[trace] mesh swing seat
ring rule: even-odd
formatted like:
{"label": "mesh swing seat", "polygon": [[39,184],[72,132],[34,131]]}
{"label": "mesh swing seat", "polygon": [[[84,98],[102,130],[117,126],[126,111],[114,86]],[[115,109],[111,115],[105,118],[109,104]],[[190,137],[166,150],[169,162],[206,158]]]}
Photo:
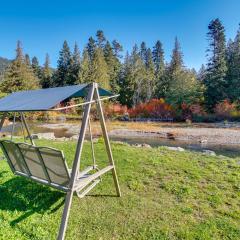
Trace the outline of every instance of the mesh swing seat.
{"label": "mesh swing seat", "polygon": [[[31,144],[25,143],[15,143],[11,136],[11,140],[0,139],[0,147],[12,171],[16,175],[21,176],[62,191],[66,193],[65,202],[61,222],[57,239],[62,240],[65,238],[70,209],[74,192],[80,198],[84,197],[91,190],[101,181],[101,176],[110,171],[112,174],[117,195],[120,197],[121,193],[109,139],[107,132],[101,101],[114,97],[110,92],[101,88],[96,83],[86,84],[62,87],[18,92],[13,93],[0,100],[0,112],[4,113],[0,124],[0,132],[9,112],[14,113],[14,121],[15,123],[16,113],[19,113],[22,127],[26,129]],[[25,112],[44,111],[58,111],[77,106],[84,106],[83,116],[76,148],[72,169],[69,169],[66,160],[62,151],[53,148],[47,147],[36,146],[31,135],[23,113]],[[96,108],[99,118],[108,160],[107,166],[101,169],[97,168],[93,145],[91,128],[90,123],[90,112],[92,104],[96,104]],[[91,138],[91,144],[93,163],[92,165],[80,171],[80,164],[82,156],[82,151],[88,125]],[[66,100],[77,97],[85,97],[85,102],[74,105],[65,107],[55,108],[56,105]],[[100,96],[109,96],[101,99]],[[14,132],[14,123],[11,131]],[[26,139],[23,130],[24,140]]]}
{"label": "mesh swing seat", "polygon": [[[8,140],[0,140],[0,145],[3,152],[11,169],[14,174],[25,177],[37,182],[48,185],[59,190],[66,192],[70,190],[69,184],[71,176],[72,170],[68,168],[63,152],[54,148],[33,146],[29,144],[25,143],[16,143],[12,141]],[[94,174],[88,174],[92,169],[93,171],[93,166],[89,166],[88,168],[79,173],[74,185],[74,189],[79,196],[79,197],[83,197],[86,192],[79,194],[89,183],[93,182],[93,186],[91,186],[91,190],[100,181],[99,177],[104,173],[112,169],[114,166],[108,166],[102,169]]]}
{"label": "mesh swing seat", "polygon": [[56,149],[44,147],[39,147],[33,146],[29,144],[23,143],[17,143],[7,140],[0,140],[0,145],[11,169],[14,174],[26,177],[38,182],[49,185],[60,190],[67,191],[69,186],[70,176],[65,158],[64,157],[63,152]]}

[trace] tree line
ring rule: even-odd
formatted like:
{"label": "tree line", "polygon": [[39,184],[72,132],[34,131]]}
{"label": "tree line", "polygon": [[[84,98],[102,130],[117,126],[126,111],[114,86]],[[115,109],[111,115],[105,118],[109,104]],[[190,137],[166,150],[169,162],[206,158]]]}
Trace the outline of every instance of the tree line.
{"label": "tree line", "polygon": [[16,91],[29,89],[54,87],[93,82],[98,82],[100,86],[120,94],[118,101],[122,104],[131,107],[135,106],[140,103],[148,102],[152,98],[163,98],[169,103],[175,107],[180,108],[182,104],[199,104],[204,106],[211,112],[215,105],[225,99],[229,99],[232,102],[238,102],[240,95],[240,30],[237,31],[235,39],[226,41],[225,30],[223,25],[219,19],[215,19],[210,22],[207,35],[209,44],[207,51],[207,64],[203,65],[199,71],[187,68],[184,64],[183,59],[183,55],[180,44],[176,37],[170,62],[165,62],[165,55],[162,43],[159,39],[151,49],[143,41],[139,46],[135,44],[131,52],[127,52],[123,59],[123,47],[117,40],[109,41],[106,38],[103,31],[97,31],[95,38],[90,37],[81,54],[76,43],[72,52],[66,40],[64,41],[63,46],[59,53],[59,57],[56,69],[51,68],[49,55],[47,53],[44,65],[40,67],[37,57],[30,58],[28,54],[24,55],[20,41],[17,42],[16,57],[7,68],[0,83],[0,91],[7,93]]}

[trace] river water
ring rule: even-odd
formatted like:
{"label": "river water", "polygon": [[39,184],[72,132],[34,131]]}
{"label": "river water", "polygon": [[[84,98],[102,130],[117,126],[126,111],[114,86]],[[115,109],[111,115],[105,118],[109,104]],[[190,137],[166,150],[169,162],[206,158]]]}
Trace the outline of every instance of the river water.
{"label": "river water", "polygon": [[[177,140],[172,140],[164,138],[148,137],[135,137],[123,136],[125,137],[117,136],[111,136],[111,141],[118,141],[125,142],[131,144],[144,144],[142,143],[148,144],[153,147],[166,146],[177,147],[181,147],[192,151],[196,151],[200,152],[204,150],[209,150],[213,151],[217,154],[232,157],[240,157],[240,144],[225,144],[221,145],[213,144],[202,144],[198,142],[187,141]],[[31,129],[31,132],[36,134],[39,133],[44,133],[53,132],[56,138],[60,138],[64,137],[68,138],[74,135],[73,133],[69,133],[67,128],[62,127],[60,128],[48,128],[42,125],[44,124],[37,122],[30,122],[29,125]],[[15,135],[21,135],[21,129],[20,124],[17,124],[15,128]],[[4,132],[11,133],[11,126],[7,126],[9,127],[3,129]]]}

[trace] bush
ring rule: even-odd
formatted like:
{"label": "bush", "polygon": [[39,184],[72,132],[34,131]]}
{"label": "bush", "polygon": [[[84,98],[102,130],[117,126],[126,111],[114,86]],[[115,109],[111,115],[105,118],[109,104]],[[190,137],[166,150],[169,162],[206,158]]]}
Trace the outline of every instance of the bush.
{"label": "bush", "polygon": [[232,104],[229,100],[225,100],[217,104],[216,105],[214,109],[214,113],[219,117],[226,118],[231,118],[233,113],[236,114],[237,110],[236,106],[233,102]]}
{"label": "bush", "polygon": [[171,118],[172,120],[174,113],[173,108],[162,99],[153,99],[148,102],[139,104],[133,108],[129,109],[128,112],[130,117],[133,118],[141,117],[144,118],[148,118],[163,119],[167,120]]}
{"label": "bush", "polygon": [[122,116],[127,114],[128,110],[127,106],[124,106],[118,103],[114,103],[108,102],[110,103],[106,103],[102,106],[104,106],[104,113],[107,118],[112,118]]}
{"label": "bush", "polygon": [[180,116],[180,120],[186,120],[201,121],[207,114],[204,108],[199,104],[195,104],[189,105],[185,103],[182,103],[181,106],[181,110],[180,110],[178,115]]}

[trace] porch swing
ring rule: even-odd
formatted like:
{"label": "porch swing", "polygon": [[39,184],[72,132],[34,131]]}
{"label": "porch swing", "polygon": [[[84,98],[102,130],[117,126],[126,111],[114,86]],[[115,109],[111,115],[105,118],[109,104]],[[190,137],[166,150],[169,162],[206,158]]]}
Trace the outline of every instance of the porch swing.
{"label": "porch swing", "polygon": [[[14,174],[31,179],[36,182],[50,186],[66,193],[64,208],[60,227],[57,239],[61,240],[64,239],[73,195],[75,192],[79,198],[83,197],[97,185],[101,180],[101,176],[111,170],[117,194],[119,197],[121,194],[107,131],[101,101],[115,97],[108,91],[98,87],[97,83],[91,84],[86,84],[62,87],[36,90],[17,92],[10,95],[0,100],[0,112],[4,112],[0,125],[0,132],[9,111],[14,113],[13,123],[11,131],[11,140],[0,139],[0,146],[11,169]],[[24,113],[38,111],[58,111],[79,106],[83,106],[84,108],[82,121],[74,159],[72,169],[68,168],[66,160],[62,151],[52,148],[44,146],[36,146],[29,129]],[[90,117],[91,106],[95,103],[101,126],[108,159],[108,165],[102,169],[98,169],[96,162],[94,148]],[[80,171],[80,164],[85,136],[88,126],[91,145],[92,165]],[[16,121],[17,114],[18,112],[24,139],[24,143],[13,142],[13,137]],[[65,107],[55,108],[57,104],[65,100],[75,97],[85,97],[85,102]],[[30,143],[26,143],[24,128],[26,129],[28,139],[30,140]]]}

